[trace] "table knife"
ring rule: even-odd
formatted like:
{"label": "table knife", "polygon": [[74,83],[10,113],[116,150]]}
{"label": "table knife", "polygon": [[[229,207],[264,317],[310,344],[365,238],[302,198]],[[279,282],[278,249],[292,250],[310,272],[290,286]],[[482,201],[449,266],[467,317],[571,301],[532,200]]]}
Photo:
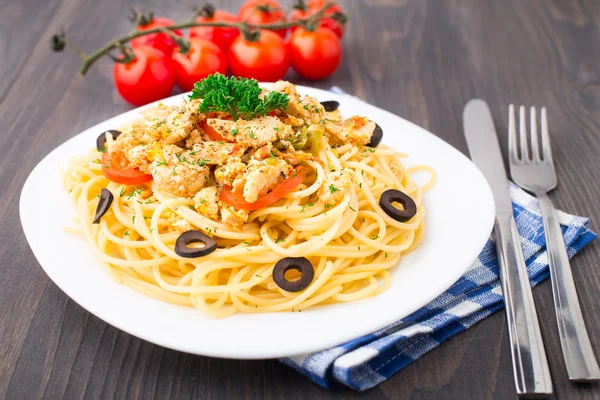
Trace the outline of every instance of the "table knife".
{"label": "table knife", "polygon": [[516,389],[519,396],[536,397],[544,397],[552,394],[552,383],[548,364],[526,267],[513,214],[512,202],[509,195],[508,182],[496,132],[488,105],[483,100],[473,99],[466,104],[463,114],[464,131],[471,158],[484,175],[492,189],[496,208],[494,231],[498,259],[500,267],[500,277],[504,300]]}

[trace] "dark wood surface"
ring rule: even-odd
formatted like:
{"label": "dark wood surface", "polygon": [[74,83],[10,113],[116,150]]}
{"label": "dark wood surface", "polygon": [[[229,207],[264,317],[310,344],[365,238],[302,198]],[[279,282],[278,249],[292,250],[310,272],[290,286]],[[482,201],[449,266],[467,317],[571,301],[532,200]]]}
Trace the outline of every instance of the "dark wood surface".
{"label": "dark wood surface", "polygon": [[[98,63],[84,80],[77,77],[78,59],[74,53],[53,54],[47,47],[51,34],[63,28],[86,50],[97,49],[116,34],[129,31],[126,8],[146,4],[174,19],[186,18],[192,1],[46,0],[3,0],[0,6],[0,144],[0,222],[0,399],[61,398],[261,398],[322,399],[332,398],[493,399],[515,398],[504,315],[500,312],[445,343],[376,388],[361,394],[341,387],[326,391],[277,361],[244,361],[213,359],[180,353],[145,342],[111,327],[74,303],[47,278],[29,249],[21,229],[18,212],[19,192],[29,172],[50,150],[82,130],[131,108],[118,97],[111,83],[112,67],[108,59]],[[502,0],[443,1],[439,0],[346,0],[343,4],[351,12],[349,30],[344,40],[344,60],[336,74],[324,81],[308,83],[289,72],[290,81],[326,88],[336,85],[430,130],[466,153],[461,121],[462,107],[472,97],[482,97],[490,104],[499,132],[506,132],[507,104],[547,105],[559,182],[552,198],[561,209],[591,217],[596,230],[600,229],[600,1]],[[599,399],[599,384],[571,384],[567,378],[557,336],[550,287],[546,282],[534,291],[552,371],[557,399]],[[572,267],[593,346],[600,349],[600,242],[593,243],[572,261]],[[229,10],[237,10],[238,1],[215,2]],[[43,207],[43,192],[38,206]]]}

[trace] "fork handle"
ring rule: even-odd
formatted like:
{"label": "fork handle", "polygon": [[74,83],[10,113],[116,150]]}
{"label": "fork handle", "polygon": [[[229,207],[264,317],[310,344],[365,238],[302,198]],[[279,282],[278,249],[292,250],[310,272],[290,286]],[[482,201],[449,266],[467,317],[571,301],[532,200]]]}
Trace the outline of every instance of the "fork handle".
{"label": "fork handle", "polygon": [[512,214],[497,217],[494,231],[496,240],[501,282],[503,292],[509,337],[511,355],[516,388],[518,396],[535,397],[546,397],[552,395],[552,383],[547,359],[545,351],[525,262],[515,221]]}
{"label": "fork handle", "polygon": [[568,374],[570,380],[577,381],[591,381],[600,380],[600,370],[591,345],[582,314],[566,249],[556,211],[546,193],[537,193],[544,224],[553,296],[558,329],[562,351]]}

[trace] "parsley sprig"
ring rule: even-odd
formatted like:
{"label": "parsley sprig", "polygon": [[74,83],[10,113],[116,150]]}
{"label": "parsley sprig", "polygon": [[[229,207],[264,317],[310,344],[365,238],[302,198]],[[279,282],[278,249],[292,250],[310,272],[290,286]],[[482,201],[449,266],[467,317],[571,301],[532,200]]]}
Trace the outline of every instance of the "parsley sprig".
{"label": "parsley sprig", "polygon": [[236,121],[240,118],[247,120],[267,114],[270,110],[282,109],[286,108],[289,102],[289,98],[286,94],[273,91],[268,93],[261,99],[259,96],[262,90],[259,85],[257,80],[253,79],[230,77],[218,73],[209,76],[201,81],[195,83],[190,99],[203,99],[198,111],[203,113],[219,111],[229,113]]}

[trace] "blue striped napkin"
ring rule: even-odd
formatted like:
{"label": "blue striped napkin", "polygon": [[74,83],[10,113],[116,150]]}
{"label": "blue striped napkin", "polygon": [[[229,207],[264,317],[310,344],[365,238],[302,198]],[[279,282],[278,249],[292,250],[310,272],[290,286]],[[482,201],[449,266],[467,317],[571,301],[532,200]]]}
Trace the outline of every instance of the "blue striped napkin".
{"label": "blue striped napkin", "polygon": [[[294,368],[325,388],[337,383],[361,391],[371,388],[384,381],[451,337],[467,329],[482,319],[503,308],[503,301],[494,241],[490,238],[477,259],[460,279],[445,292],[426,306],[405,318],[381,330],[329,349],[318,352],[282,359],[280,361]],[[544,231],[537,200],[511,183],[510,192],[513,203],[514,214],[532,286],[536,285],[549,277]],[[570,258],[598,236],[587,228],[590,219],[558,212],[559,218]]]}

